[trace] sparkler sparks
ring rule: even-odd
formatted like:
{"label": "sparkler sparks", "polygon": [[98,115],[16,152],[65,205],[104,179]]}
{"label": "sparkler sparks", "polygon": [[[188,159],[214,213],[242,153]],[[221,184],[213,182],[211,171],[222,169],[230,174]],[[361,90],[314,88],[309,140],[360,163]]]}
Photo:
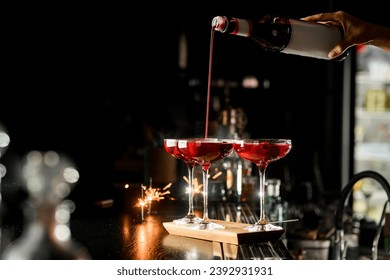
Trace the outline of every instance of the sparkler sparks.
{"label": "sparkler sparks", "polygon": [[170,191],[168,190],[172,184],[173,183],[170,183],[167,185],[161,190],[158,188],[153,188],[152,186],[148,186],[142,185],[141,186],[144,190],[145,197],[146,201],[158,201],[164,199],[165,199],[165,195],[170,194]]}
{"label": "sparkler sparks", "polygon": [[[150,182],[149,186],[141,184],[141,198],[138,198],[137,202],[136,202],[135,206],[141,208],[142,220],[144,217],[144,208],[146,208],[149,215],[151,213],[152,203],[154,201],[159,201],[165,199],[171,192],[169,190],[173,183],[168,184],[162,188],[152,188],[152,181],[150,178]],[[203,184],[198,182],[198,178],[195,177],[193,180],[193,196],[197,195],[202,193],[203,189]],[[210,178],[214,180],[223,174],[222,172],[217,170],[217,173]],[[187,177],[183,175],[183,178],[188,185],[189,185],[189,181]],[[186,190],[187,194],[189,191],[188,186]],[[174,198],[170,198],[168,199],[174,200]],[[129,188],[126,185],[125,188]]]}
{"label": "sparkler sparks", "polygon": [[144,215],[144,207],[148,208],[148,213],[152,212],[151,211],[153,201],[159,201],[166,198],[164,197],[169,194],[170,194],[170,192],[169,188],[171,187],[172,183],[170,183],[161,189],[159,188],[153,188],[152,185],[147,186],[142,184],[141,185],[141,198],[138,198],[138,200],[135,206],[141,208],[142,220]]}
{"label": "sparkler sparks", "polygon": [[[193,196],[195,196],[197,194],[202,193],[203,185],[198,182],[198,178],[194,178],[193,181]],[[185,183],[189,184],[189,181],[187,177],[185,176],[183,176],[183,179],[187,182]],[[186,190],[186,193],[189,193],[189,187],[191,186],[188,186]]]}
{"label": "sparkler sparks", "polygon": [[[201,183],[199,183],[198,178],[195,177],[193,180],[193,196],[198,195],[196,194],[202,193],[203,188],[203,184]],[[219,171],[211,177],[214,181],[216,179],[224,173],[221,171]],[[187,177],[185,176],[183,176],[183,178],[187,184],[189,184],[189,181]],[[189,192],[188,188],[190,187],[188,186],[186,191],[187,193]],[[209,177],[210,179],[210,174]]]}

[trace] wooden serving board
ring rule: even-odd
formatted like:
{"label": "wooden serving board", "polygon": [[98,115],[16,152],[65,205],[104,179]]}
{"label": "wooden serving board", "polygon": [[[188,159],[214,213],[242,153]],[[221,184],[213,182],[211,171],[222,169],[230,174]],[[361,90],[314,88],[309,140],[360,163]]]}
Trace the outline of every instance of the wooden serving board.
{"label": "wooden serving board", "polygon": [[268,241],[275,242],[280,239],[283,234],[285,233],[285,229],[281,227],[275,227],[275,230],[265,231],[248,231],[244,228],[250,224],[234,222],[230,222],[219,220],[211,220],[211,221],[225,226],[225,229],[195,229],[190,226],[177,224],[173,222],[166,222],[162,224],[168,232],[170,234],[218,242],[234,244],[238,245],[243,244],[264,242]]}

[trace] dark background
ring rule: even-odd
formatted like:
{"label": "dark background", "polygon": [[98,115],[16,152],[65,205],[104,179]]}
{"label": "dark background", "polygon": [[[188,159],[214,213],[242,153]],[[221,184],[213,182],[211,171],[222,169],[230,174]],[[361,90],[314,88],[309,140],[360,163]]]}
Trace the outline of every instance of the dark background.
{"label": "dark background", "polygon": [[[11,144],[2,161],[9,171],[2,184],[8,184],[20,180],[18,173],[21,157],[31,150],[55,150],[64,152],[73,158],[80,172],[80,182],[73,194],[76,199],[91,202],[111,191],[113,184],[119,180],[143,181],[142,166],[144,148],[161,146],[163,137],[192,135],[197,124],[203,121],[208,71],[211,21],[215,15],[229,15],[245,18],[256,18],[272,12],[296,18],[320,12],[344,10],[369,21],[388,25],[386,10],[381,2],[331,1],[241,1],[233,3],[186,1],[181,4],[163,4],[139,3],[135,6],[114,4],[83,4],[73,5],[62,3],[11,7],[7,12],[2,43],[2,88],[0,98],[0,121],[7,129],[11,138]],[[280,137],[293,139],[293,150],[283,163],[276,163],[271,174],[287,176],[285,170],[294,176],[292,188],[302,181],[322,182],[324,188],[331,194],[337,193],[340,188],[342,81],[343,62],[339,63],[287,55],[263,52],[253,41],[217,33],[214,52],[213,78],[240,82],[245,75],[255,75],[261,81],[270,81],[270,86],[251,90],[236,88],[230,90],[231,106],[243,108],[248,116],[247,130],[251,137]],[[183,31],[188,41],[188,66],[184,69],[178,68],[178,40]],[[133,160],[137,168],[125,175],[116,173],[114,162],[125,154]],[[198,81],[197,87],[190,86],[189,81]],[[220,94],[221,88],[215,88],[215,94]],[[321,175],[314,174],[317,167]]]}

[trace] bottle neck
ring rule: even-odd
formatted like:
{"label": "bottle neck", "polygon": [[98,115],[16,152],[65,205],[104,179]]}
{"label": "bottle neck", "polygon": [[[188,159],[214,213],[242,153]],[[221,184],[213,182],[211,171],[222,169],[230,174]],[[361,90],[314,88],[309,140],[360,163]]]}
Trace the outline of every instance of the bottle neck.
{"label": "bottle neck", "polygon": [[279,52],[285,49],[290,42],[291,34],[291,27],[289,18],[270,15],[267,15],[257,21],[253,21],[249,19],[231,18],[224,16],[218,16],[213,19],[212,26],[215,30],[220,32],[250,38],[257,42],[264,50],[276,51]]}
{"label": "bottle neck", "polygon": [[213,29],[222,33],[228,33],[234,35],[242,36],[246,37],[250,37],[252,33],[253,27],[252,21],[251,20],[235,18],[233,17],[229,19],[228,17],[224,16],[216,16],[212,21],[212,25]]}

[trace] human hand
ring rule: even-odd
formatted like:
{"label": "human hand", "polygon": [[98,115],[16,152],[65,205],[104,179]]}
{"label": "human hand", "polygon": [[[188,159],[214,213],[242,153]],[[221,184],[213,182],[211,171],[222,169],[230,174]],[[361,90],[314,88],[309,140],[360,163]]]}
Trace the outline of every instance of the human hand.
{"label": "human hand", "polygon": [[359,19],[343,11],[336,11],[338,12],[325,13],[321,13],[308,16],[301,18],[301,20],[310,21],[326,24],[338,27],[344,32],[343,39],[339,41],[329,53],[328,56],[330,58],[334,58],[340,55],[349,48],[355,45],[364,44],[370,44],[374,38],[370,38],[370,29],[374,28],[374,25]]}

